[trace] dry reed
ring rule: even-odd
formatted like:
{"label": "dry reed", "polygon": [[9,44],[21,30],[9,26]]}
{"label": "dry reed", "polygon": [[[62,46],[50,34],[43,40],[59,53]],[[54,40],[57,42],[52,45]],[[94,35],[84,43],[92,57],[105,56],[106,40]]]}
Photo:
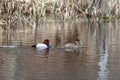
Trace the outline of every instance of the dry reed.
{"label": "dry reed", "polygon": [[0,25],[7,25],[10,29],[12,26],[12,25],[16,24],[18,20],[20,20],[24,21],[28,24],[34,28],[38,26],[39,21],[40,21],[47,18],[45,17],[49,16],[48,15],[56,18],[59,19],[63,20],[80,17],[86,17],[86,15],[89,19],[89,17],[100,18],[104,19],[108,18],[112,19],[111,18],[117,19],[115,18],[120,18],[120,8],[119,3],[120,5],[120,0],[86,0],[27,0],[29,2],[26,2],[26,0],[4,0],[0,0]]}

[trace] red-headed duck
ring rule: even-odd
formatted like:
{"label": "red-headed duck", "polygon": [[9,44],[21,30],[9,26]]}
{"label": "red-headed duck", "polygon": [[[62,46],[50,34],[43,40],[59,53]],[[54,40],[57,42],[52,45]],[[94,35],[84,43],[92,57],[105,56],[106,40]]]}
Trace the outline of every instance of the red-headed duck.
{"label": "red-headed duck", "polygon": [[49,39],[46,39],[42,42],[44,43],[38,43],[34,45],[32,45],[32,47],[42,50],[42,49],[46,49],[50,48],[49,41]]}

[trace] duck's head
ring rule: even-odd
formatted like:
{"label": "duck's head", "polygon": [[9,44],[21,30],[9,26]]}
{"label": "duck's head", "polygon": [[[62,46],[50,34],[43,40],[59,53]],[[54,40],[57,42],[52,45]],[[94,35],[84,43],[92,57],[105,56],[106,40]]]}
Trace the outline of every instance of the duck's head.
{"label": "duck's head", "polygon": [[48,46],[48,49],[50,45],[49,44],[49,39],[46,39],[42,42]]}
{"label": "duck's head", "polygon": [[75,41],[76,45],[80,45],[80,40],[79,39],[75,39],[77,40]]}

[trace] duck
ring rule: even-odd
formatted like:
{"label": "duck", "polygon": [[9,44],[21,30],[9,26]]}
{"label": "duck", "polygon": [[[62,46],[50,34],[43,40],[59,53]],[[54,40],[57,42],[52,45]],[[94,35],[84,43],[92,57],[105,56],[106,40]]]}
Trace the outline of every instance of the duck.
{"label": "duck", "polygon": [[49,49],[50,48],[49,41],[50,43],[49,39],[46,39],[42,42],[44,43],[38,43],[31,46],[34,48],[36,48],[41,50],[45,49]]}
{"label": "duck", "polygon": [[82,42],[81,44],[80,39],[76,39],[74,43],[66,43],[64,46],[66,51],[71,51],[79,49],[82,47]]}

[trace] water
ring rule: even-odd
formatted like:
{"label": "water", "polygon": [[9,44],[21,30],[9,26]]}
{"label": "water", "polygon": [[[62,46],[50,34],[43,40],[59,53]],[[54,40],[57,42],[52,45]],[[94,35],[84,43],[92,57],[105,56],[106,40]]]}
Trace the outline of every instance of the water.
{"label": "water", "polygon": [[[76,20],[78,21],[73,21],[59,22],[53,21],[40,23],[37,29],[34,28],[27,25],[26,24],[25,28],[22,27],[18,27],[18,29],[13,29],[4,31],[0,31],[0,62],[0,80],[118,80],[120,79],[119,74],[120,76],[120,54],[119,56],[120,50],[120,38],[119,34],[120,34],[119,30],[120,30],[119,26],[120,22],[118,21],[112,22],[106,21],[102,21],[98,22],[91,20]],[[74,42],[74,41],[77,37],[81,40],[84,47],[79,50],[75,51],[64,51],[66,50],[60,46],[62,46],[66,43],[70,42]],[[33,44],[39,42],[41,42],[46,38],[50,39],[50,43],[52,47],[48,50],[37,50],[33,48],[29,47]]]}

